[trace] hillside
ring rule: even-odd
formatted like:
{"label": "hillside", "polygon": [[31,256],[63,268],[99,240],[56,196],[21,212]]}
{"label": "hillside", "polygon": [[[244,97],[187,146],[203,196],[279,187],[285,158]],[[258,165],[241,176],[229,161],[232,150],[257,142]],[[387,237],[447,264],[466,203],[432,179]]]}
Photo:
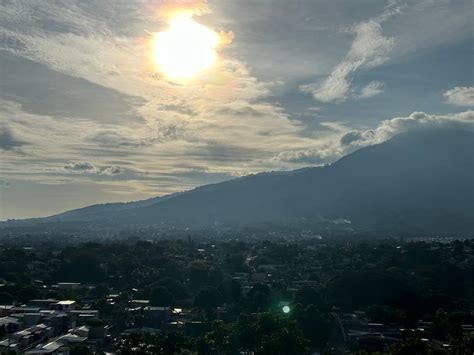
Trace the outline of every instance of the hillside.
{"label": "hillside", "polygon": [[112,204],[99,207],[77,210],[35,221],[43,222],[87,221],[98,225],[131,226],[173,226],[181,228],[203,228],[219,226],[232,227],[253,226],[267,224],[297,223],[303,218],[317,223],[322,220],[348,220],[356,231],[377,231],[397,234],[406,231],[433,234],[443,233],[471,235],[474,231],[474,133],[469,131],[439,129],[414,131],[401,134],[383,143],[363,148],[328,166],[303,169],[287,172],[262,173],[202,187],[176,195],[129,204]]}

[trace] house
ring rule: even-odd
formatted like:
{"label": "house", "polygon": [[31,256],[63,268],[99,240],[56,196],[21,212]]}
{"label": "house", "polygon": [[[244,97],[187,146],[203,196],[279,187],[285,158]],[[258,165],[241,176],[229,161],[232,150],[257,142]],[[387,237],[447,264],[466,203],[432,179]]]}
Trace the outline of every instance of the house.
{"label": "house", "polygon": [[0,305],[0,317],[5,317],[9,315],[11,311],[11,309],[15,306],[11,305]]}
{"label": "house", "polygon": [[51,329],[44,324],[40,324],[14,333],[10,335],[10,341],[19,344],[23,348],[27,347],[36,342],[41,341],[48,339],[51,334]]}
{"label": "house", "polygon": [[45,344],[40,344],[35,348],[24,353],[31,355],[44,354],[48,354],[69,355],[70,351],[70,347],[77,345],[86,345],[88,338],[88,332],[85,332],[85,329],[77,328],[73,330],[52,340]]}
{"label": "house", "polygon": [[55,341],[53,341],[43,345],[39,345],[34,349],[25,352],[25,354],[32,355],[48,354],[63,355],[69,355],[70,353],[69,348],[63,344]]}
{"label": "house", "polygon": [[99,319],[99,311],[97,310],[73,310],[69,312],[70,318],[74,321],[75,321],[78,326],[87,324],[90,321]]}
{"label": "house", "polygon": [[76,301],[72,300],[62,300],[53,305],[53,309],[67,312],[70,311],[75,310],[76,306]]}
{"label": "house", "polygon": [[51,309],[53,305],[57,303],[59,301],[55,299],[33,299],[28,302],[28,305],[31,307],[37,307],[43,309]]}
{"label": "house", "polygon": [[10,310],[10,314],[14,314],[29,313],[36,313],[40,311],[40,308],[36,307],[20,306],[16,307],[12,307]]}
{"label": "house", "polygon": [[158,327],[160,326],[162,322],[167,321],[168,321],[172,314],[172,311],[170,307],[156,307],[148,306],[143,308],[143,313],[145,321],[145,324],[149,326]]}
{"label": "house", "polygon": [[4,318],[0,318],[0,328],[3,328],[6,332],[10,333],[19,330],[21,326],[21,322],[16,318],[12,317],[2,317]]}
{"label": "house", "polygon": [[35,325],[41,322],[42,314],[38,312],[33,312],[35,313],[24,313],[23,316],[23,326],[26,327],[30,327]]}
{"label": "house", "polygon": [[1,341],[0,342],[0,353],[7,353],[9,352],[18,353],[20,348],[20,344],[10,339],[5,339]]}
{"label": "house", "polygon": [[144,307],[149,306],[150,302],[149,300],[144,300],[134,299],[130,301],[130,306],[133,308]]}

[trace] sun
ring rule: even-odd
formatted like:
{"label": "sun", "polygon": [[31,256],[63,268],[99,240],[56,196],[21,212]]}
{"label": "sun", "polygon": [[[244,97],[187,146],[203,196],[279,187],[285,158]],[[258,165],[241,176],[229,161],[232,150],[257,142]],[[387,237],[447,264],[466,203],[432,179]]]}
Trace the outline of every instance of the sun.
{"label": "sun", "polygon": [[203,25],[198,23],[188,16],[178,16],[170,20],[170,26],[166,31],[155,33],[153,40],[153,61],[160,71],[168,77],[174,79],[191,79],[199,73],[213,65],[217,57],[216,48],[219,42],[219,37],[217,33]]}

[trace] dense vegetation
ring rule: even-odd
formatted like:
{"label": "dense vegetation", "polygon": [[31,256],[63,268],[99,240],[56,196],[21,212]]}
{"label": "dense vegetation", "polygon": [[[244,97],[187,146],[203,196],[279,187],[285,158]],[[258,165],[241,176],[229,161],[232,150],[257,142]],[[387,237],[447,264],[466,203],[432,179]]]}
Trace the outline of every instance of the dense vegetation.
{"label": "dense vegetation", "polygon": [[[372,322],[395,323],[402,327],[415,329],[419,320],[429,321],[431,325],[427,330],[429,337],[451,345],[449,351],[461,353],[472,345],[472,339],[462,332],[461,324],[474,324],[474,284],[474,240],[443,242],[416,242],[390,241],[367,242],[339,241],[327,242],[315,238],[297,241],[273,240],[259,241],[217,240],[132,241],[128,242],[86,243],[64,246],[47,244],[30,247],[2,245],[0,252],[0,304],[24,303],[35,298],[72,298],[99,310],[103,316],[117,319],[117,332],[131,326],[140,326],[140,319],[130,319],[124,309],[129,299],[149,299],[153,306],[175,306],[188,299],[206,325],[204,336],[191,337],[176,333],[156,335],[137,335],[123,336],[117,339],[117,349],[122,353],[157,353],[233,354],[239,351],[253,351],[259,354],[303,354],[312,349],[328,352],[337,351],[342,342],[336,314],[346,312],[363,311]],[[421,334],[413,333],[391,348],[393,354],[406,354],[442,351],[429,349],[429,345],[421,341]],[[80,282],[83,286],[76,290],[61,290],[43,286],[67,281]],[[110,292],[121,295],[112,307],[105,301]],[[290,312],[285,315],[281,305],[288,305]],[[256,275],[263,278],[258,280],[251,279]]]}

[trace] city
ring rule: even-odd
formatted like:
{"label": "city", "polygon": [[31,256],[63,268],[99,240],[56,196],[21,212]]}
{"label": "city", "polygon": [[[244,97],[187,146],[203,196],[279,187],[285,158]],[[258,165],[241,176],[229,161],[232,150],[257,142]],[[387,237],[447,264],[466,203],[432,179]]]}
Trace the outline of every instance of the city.
{"label": "city", "polygon": [[438,354],[465,354],[473,345],[474,313],[474,284],[472,278],[474,269],[473,240],[384,240],[374,241],[328,240],[308,235],[297,239],[270,238],[261,240],[243,237],[220,240],[188,237],[175,240],[148,240],[135,236],[128,241],[112,240],[99,243],[89,242],[51,246],[49,242],[39,243],[37,238],[28,246],[2,244],[0,250],[0,351],[9,354],[101,354],[110,353],[133,354],[311,354],[368,353],[412,354],[421,349]]}

